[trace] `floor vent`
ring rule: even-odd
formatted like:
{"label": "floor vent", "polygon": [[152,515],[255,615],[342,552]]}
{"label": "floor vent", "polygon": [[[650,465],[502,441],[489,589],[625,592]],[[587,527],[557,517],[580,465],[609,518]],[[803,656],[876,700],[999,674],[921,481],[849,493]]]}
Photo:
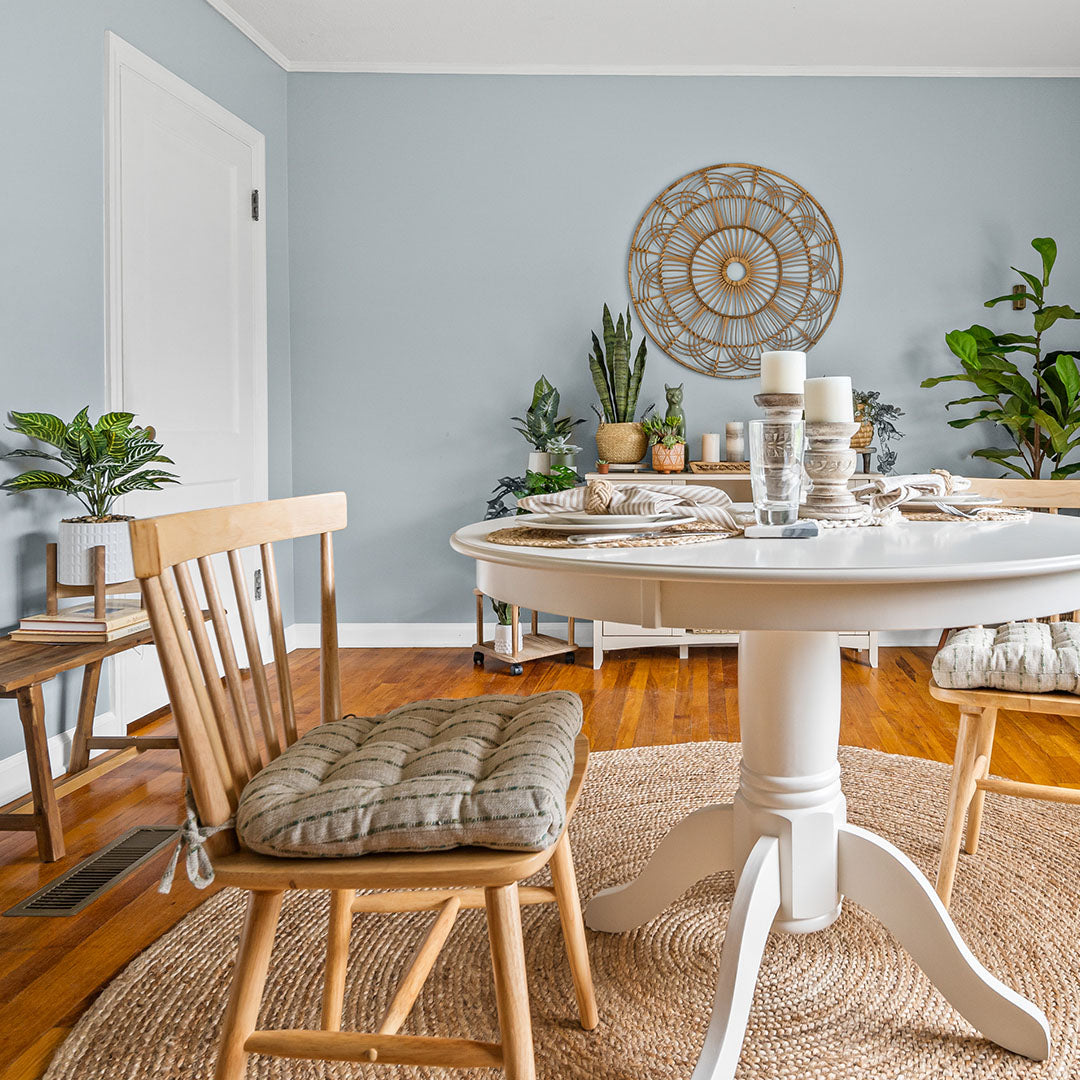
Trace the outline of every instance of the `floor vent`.
{"label": "floor vent", "polygon": [[176,838],[178,830],[175,826],[134,827],[94,854],[89,856],[38,892],[3,913],[7,916],[37,916],[58,917],[76,914],[118,883]]}

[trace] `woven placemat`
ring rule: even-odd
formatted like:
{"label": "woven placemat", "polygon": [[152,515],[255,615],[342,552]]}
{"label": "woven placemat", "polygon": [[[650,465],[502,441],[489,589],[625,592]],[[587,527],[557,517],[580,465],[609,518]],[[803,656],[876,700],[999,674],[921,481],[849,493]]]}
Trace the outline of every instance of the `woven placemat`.
{"label": "woven placemat", "polygon": [[[647,538],[628,540],[602,540],[602,533],[596,541],[588,544],[571,544],[562,533],[521,526],[499,530],[488,535],[486,539],[493,543],[511,546],[524,546],[571,549],[584,548],[624,548],[678,546],[700,543],[708,543],[738,535],[720,527],[701,522],[672,526]],[[679,535],[690,529],[695,530],[693,535]],[[699,535],[703,530],[710,530],[711,535]],[[567,535],[573,535],[575,530],[568,530]]]}
{"label": "woven placemat", "polygon": [[973,517],[962,517],[943,512],[933,511],[913,511],[905,510],[902,505],[900,509],[906,520],[915,521],[926,521],[959,522],[973,524],[1004,521],[1021,523],[1029,520],[1032,516],[1031,511],[1017,510],[1006,508],[980,508],[974,511],[977,516]]}

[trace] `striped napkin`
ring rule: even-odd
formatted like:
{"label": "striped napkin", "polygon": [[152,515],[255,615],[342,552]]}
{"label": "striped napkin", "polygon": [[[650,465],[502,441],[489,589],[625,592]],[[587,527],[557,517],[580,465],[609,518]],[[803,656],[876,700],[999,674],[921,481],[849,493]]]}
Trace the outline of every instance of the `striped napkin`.
{"label": "striped napkin", "polygon": [[965,477],[952,475],[945,470],[934,470],[929,473],[886,476],[880,476],[869,482],[852,489],[856,499],[869,505],[873,511],[884,511],[915,498],[940,498],[963,491],[970,487],[970,480]]}
{"label": "striped napkin", "polygon": [[690,516],[707,523],[719,525],[734,532],[741,532],[742,526],[731,510],[732,500],[725,492],[708,486],[613,484],[606,480],[589,481],[586,487],[577,487],[554,493],[528,496],[518,500],[518,507],[534,513],[547,513],[565,511],[584,511],[591,514],[624,514]]}

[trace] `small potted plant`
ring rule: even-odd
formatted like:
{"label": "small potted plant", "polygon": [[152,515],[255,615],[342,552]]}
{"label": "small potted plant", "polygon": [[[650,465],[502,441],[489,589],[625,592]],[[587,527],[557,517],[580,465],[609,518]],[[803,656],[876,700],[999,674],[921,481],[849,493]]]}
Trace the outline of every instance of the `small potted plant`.
{"label": "small potted plant", "polygon": [[502,655],[511,656],[521,652],[523,645],[523,630],[519,620],[516,648],[512,638],[512,604],[492,599],[492,606],[495,613],[497,622],[494,631],[493,648],[495,652]]}
{"label": "small potted plant", "polygon": [[880,447],[877,465],[880,472],[888,475],[896,464],[897,454],[891,447],[892,440],[904,437],[903,433],[898,430],[893,421],[906,414],[897,406],[882,402],[880,391],[856,390],[852,392],[855,419],[860,422],[860,428],[852,438],[850,444],[852,449],[862,451],[869,447],[876,433]]}
{"label": "small potted plant", "polygon": [[11,494],[37,490],[56,490],[72,496],[84,506],[88,514],[60,521],[58,528],[57,581],[69,585],[93,585],[92,548],[102,546],[106,549],[106,582],[130,581],[134,576],[127,516],[111,513],[117,499],[128,492],[160,489],[165,484],[179,482],[175,474],[148,466],[174,463],[163,455],[152,428],[134,425],[132,413],[120,412],[106,413],[92,424],[86,407],[67,423],[52,414],[12,412],[10,429],[40,444],[13,450],[6,457],[29,457],[54,462],[68,470],[32,469],[9,479],[0,486]]}
{"label": "small potted plant", "polygon": [[516,428],[533,448],[529,456],[528,471],[545,474],[549,473],[553,464],[552,453],[571,456],[581,449],[569,444],[569,437],[573,427],[585,421],[568,417],[559,418],[560,397],[557,389],[542,375],[535,385],[532,402],[524,417],[512,417],[520,426]]}
{"label": "small potted plant", "polygon": [[609,472],[610,463],[605,459],[597,459],[597,471],[601,474],[608,474]]}
{"label": "small potted plant", "polygon": [[549,467],[552,471],[556,468],[564,468],[575,469],[576,465],[575,456],[582,448],[569,442],[568,436],[560,435],[549,441],[547,445],[547,449],[549,456]]}
{"label": "small potted plant", "polygon": [[640,423],[635,421],[640,387],[645,368],[647,347],[644,337],[639,345],[632,369],[629,360],[631,354],[632,336],[630,308],[613,323],[609,308],[605,303],[603,311],[603,346],[597,334],[592,334],[593,351],[588,358],[591,375],[601,403],[603,412],[593,407],[600,421],[596,435],[597,448],[600,456],[610,462],[631,464],[640,461],[647,449],[647,439]]}
{"label": "small potted plant", "polygon": [[643,427],[649,444],[652,448],[652,461],[654,471],[663,473],[680,472],[685,468],[685,436],[683,432],[683,423],[680,417],[670,418],[656,416],[643,421]]}

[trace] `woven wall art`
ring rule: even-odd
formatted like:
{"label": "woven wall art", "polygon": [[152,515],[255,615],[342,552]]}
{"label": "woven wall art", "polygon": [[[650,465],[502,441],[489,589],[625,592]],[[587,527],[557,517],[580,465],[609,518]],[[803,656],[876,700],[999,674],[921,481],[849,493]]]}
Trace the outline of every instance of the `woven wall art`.
{"label": "woven wall art", "polygon": [[749,378],[758,376],[761,350],[810,350],[832,320],[842,287],[843,263],[839,243],[829,218],[818,202],[795,181],[763,167],[747,164],[720,164],[693,172],[675,181],[652,202],[637,225],[629,256],[629,289],[639,318],[653,341],[681,365],[720,378]]}

